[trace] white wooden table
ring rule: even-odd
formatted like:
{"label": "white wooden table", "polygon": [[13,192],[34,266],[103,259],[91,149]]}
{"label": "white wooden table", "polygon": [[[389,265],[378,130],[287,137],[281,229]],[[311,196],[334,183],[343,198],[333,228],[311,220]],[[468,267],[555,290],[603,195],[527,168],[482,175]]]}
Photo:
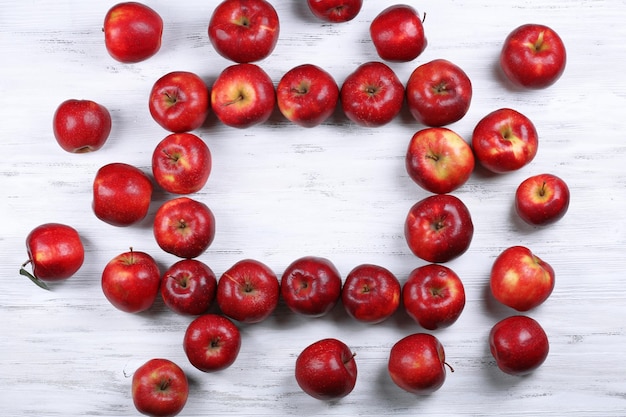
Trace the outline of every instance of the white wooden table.
{"label": "white wooden table", "polygon": [[[107,260],[131,247],[151,253],[164,269],[177,259],[159,250],[151,234],[150,215],[170,196],[158,191],[148,219],[138,226],[117,229],[96,219],[91,210],[91,185],[96,169],[108,162],[128,162],[149,172],[152,149],[167,134],[148,115],[147,95],[155,79],[172,70],[194,71],[210,83],[229,62],[217,55],[208,41],[207,24],[216,1],[147,1],[166,21],[162,49],[155,57],[135,65],[120,64],[107,55],[100,26],[112,1],[0,1],[0,85],[2,158],[0,180],[2,232],[0,236],[0,414],[7,416],[136,415],[130,396],[130,378],[135,368],[152,357],[167,357],[182,366],[191,380],[191,394],[182,415],[519,415],[626,416],[626,291],[625,287],[626,201],[626,3],[614,0],[553,0],[533,1],[468,0],[410,1],[420,12],[427,12],[425,26],[429,47],[415,62],[391,65],[404,82],[417,64],[443,57],[463,67],[472,79],[475,95],[468,115],[450,127],[467,139],[480,118],[499,107],[513,107],[533,119],[541,136],[537,159],[519,172],[494,177],[479,169],[456,194],[471,208],[476,230],[469,252],[448,264],[464,279],[468,303],[458,323],[437,333],[455,371],[437,393],[420,399],[395,388],[385,371],[389,348],[404,335],[423,330],[402,312],[376,326],[357,324],[338,306],[329,317],[301,319],[282,306],[264,323],[241,327],[244,342],[237,362],[225,371],[207,375],[190,366],[182,349],[182,336],[190,318],[173,314],[160,301],[146,314],[133,315],[119,312],[103,298],[99,277]],[[280,274],[291,261],[306,254],[329,257],[344,276],[359,263],[377,263],[390,269],[403,281],[412,269],[424,263],[411,254],[403,238],[403,222],[410,205],[428,195],[410,180],[404,168],[404,154],[411,135],[421,127],[405,112],[387,126],[360,129],[339,113],[322,126],[305,130],[287,122],[277,112],[268,123],[245,130],[226,127],[213,118],[198,132],[213,152],[214,168],[206,187],[194,196],[209,205],[217,219],[217,238],[202,258],[218,275],[243,257],[259,259]],[[550,356],[539,370],[526,378],[509,377],[498,371],[487,347],[487,333],[497,320],[515,313],[492,302],[487,287],[490,265],[501,250],[515,244],[524,244],[555,266],[558,284],[546,304],[528,313],[545,327],[551,342]],[[333,26],[313,19],[302,1],[273,1],[281,20],[281,37],[273,54],[259,63],[276,82],[291,67],[307,62],[321,65],[340,82],[360,63],[377,59],[368,35],[369,21],[390,2],[369,0],[353,22]],[[569,54],[566,72],[556,85],[542,91],[514,91],[504,83],[495,66],[502,41],[513,28],[528,22],[547,23],[563,37]],[[71,224],[83,235],[87,261],[77,275],[47,293],[17,274],[26,256],[24,238],[34,226],[52,221]],[[318,402],[300,391],[293,376],[295,357],[306,345],[324,337],[339,337],[356,351],[360,375],[353,393],[337,403]],[[90,98],[110,108],[114,126],[108,143],[97,153],[74,155],[61,150],[52,136],[51,118],[58,104],[68,98]],[[567,216],[552,227],[537,229],[522,225],[511,210],[514,190],[526,176],[547,171],[563,177],[571,187],[572,201]]]}

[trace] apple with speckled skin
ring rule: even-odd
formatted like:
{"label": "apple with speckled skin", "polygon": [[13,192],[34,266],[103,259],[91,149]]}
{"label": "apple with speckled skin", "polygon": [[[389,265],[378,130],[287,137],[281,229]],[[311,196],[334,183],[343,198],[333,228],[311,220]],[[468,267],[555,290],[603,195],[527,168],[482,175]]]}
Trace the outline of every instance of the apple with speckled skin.
{"label": "apple with speckled skin", "polygon": [[201,190],[208,180],[212,167],[212,158],[210,150],[204,141],[193,133],[185,132],[183,133],[174,133],[167,136],[157,144],[152,155],[152,173],[157,184],[166,191],[175,194],[191,194]]}
{"label": "apple with speckled skin", "polygon": [[404,103],[404,86],[391,67],[381,62],[371,61],[360,65],[346,77],[340,89],[340,101],[342,110],[348,119],[362,126],[371,127],[376,127],[384,125],[392,121],[399,113]]}
{"label": "apple with speckled skin", "polygon": [[520,183],[516,191],[515,198],[515,210],[519,217],[527,223],[534,226],[545,226],[556,222],[565,216],[568,210],[570,201],[570,192],[566,182],[561,178],[552,174],[544,173],[531,176]]}
{"label": "apple with speckled skin", "polygon": [[244,63],[229,66],[220,73],[213,85],[211,91],[211,108],[219,120],[227,126],[238,128],[247,128],[267,121],[273,112],[276,102],[276,95],[273,83],[268,74],[260,67],[255,64]]}
{"label": "apple with speckled skin", "polygon": [[380,58],[387,61],[398,62],[406,62],[414,60],[425,50],[427,43],[421,18],[412,6],[404,4],[397,4],[389,7],[380,12],[372,21],[369,29],[372,42]]}
{"label": "apple with speckled skin", "polygon": [[445,263],[460,256],[468,250],[473,237],[474,227],[470,213],[466,205],[457,197],[450,194],[439,194],[426,197],[413,205],[410,209],[405,221],[404,234],[408,245],[413,254],[426,261],[433,263]]}
{"label": "apple with speckled skin", "polygon": [[534,159],[537,153],[539,143],[537,131],[532,121],[525,115],[513,109],[507,108],[500,108],[483,117],[475,126],[472,135],[471,145],[476,158],[483,167],[494,173],[505,173],[518,170],[527,165]]}
{"label": "apple with speckled skin", "polygon": [[542,24],[524,24],[510,32],[503,44],[499,59],[500,66],[507,78],[515,85],[522,88],[541,89],[551,86],[561,77],[565,69],[567,58],[566,48],[562,40],[555,30]]}
{"label": "apple with speckled skin", "polygon": [[106,264],[101,277],[101,286],[106,299],[119,310],[130,313],[138,313],[149,309],[153,304],[158,294],[161,276],[158,265],[153,257],[146,252],[134,251],[131,247],[130,251],[117,255]]}
{"label": "apple with speckled skin", "polygon": [[493,263],[490,274],[490,288],[494,298],[503,304],[518,311],[527,311],[540,305],[551,295],[555,285],[555,272],[551,265],[536,255],[528,247],[516,245],[502,251]]}
{"label": "apple with speckled skin", "polygon": [[322,257],[312,256],[306,256],[297,259],[287,266],[281,277],[281,295],[288,308],[295,313],[310,317],[320,317],[328,314],[341,298],[342,280],[338,270],[330,260]]}
{"label": "apple with speckled skin", "polygon": [[153,221],[153,233],[159,247],[166,252],[182,258],[191,259],[199,256],[206,251],[213,241],[215,236],[215,218],[209,207],[200,201],[186,197],[178,197],[167,201],[158,208]]}
{"label": "apple with speckled skin", "polygon": [[406,85],[407,105],[412,116],[419,122],[427,126],[442,126],[451,124],[462,119],[468,111],[472,101],[473,91],[471,80],[461,67],[445,59],[436,59],[418,66],[411,74]]}
{"label": "apple with speckled skin", "polygon": [[399,307],[401,296],[401,285],[397,277],[390,271],[382,266],[370,264],[362,264],[353,268],[346,277],[341,294],[342,303],[348,315],[360,322],[374,324],[382,322],[391,316]]}
{"label": "apple with speckled skin", "polygon": [[[33,228],[26,238],[26,243],[28,259],[20,268],[20,274],[26,276],[37,285],[44,289],[49,289],[47,282],[66,280],[75,274],[81,267],[84,261],[84,247],[80,236],[76,229],[68,225],[57,223],[45,223]],[[32,273],[28,272],[25,268],[27,264],[32,264]]]}
{"label": "apple with speckled skin", "polygon": [[183,349],[190,363],[199,370],[205,372],[215,372],[223,370],[231,366],[238,357],[241,346],[241,334],[239,328],[228,318],[222,315],[214,314],[205,314],[196,318],[188,325],[183,338]]}
{"label": "apple with speckled skin", "polygon": [[163,20],[155,10],[139,2],[121,2],[110,8],[105,16],[103,28],[106,51],[115,59],[123,63],[135,63],[146,60],[154,55],[160,50],[163,30]]}
{"label": "apple with speckled skin", "polygon": [[332,75],[318,66],[311,64],[303,64],[295,67],[285,73],[281,78],[276,88],[277,104],[280,111],[286,119],[303,127],[313,127],[319,125],[331,116],[336,109],[339,98],[339,88]]}
{"label": "apple with speckled skin", "polygon": [[169,267],[163,274],[161,280],[160,291],[161,297],[168,308],[177,313],[184,315],[198,315],[206,313],[211,306],[215,298],[217,285],[217,279],[214,273],[210,267],[204,263],[196,259],[184,259],[176,262]]}
{"label": "apple with speckled skin", "polygon": [[244,259],[234,264],[223,273],[219,280],[217,288],[217,302],[222,313],[234,320],[245,323],[258,323],[269,317],[276,308],[278,304],[280,292],[280,285],[276,274],[266,265],[256,260],[250,259]]}
{"label": "apple with speckled skin", "polygon": [[214,10],[208,25],[208,35],[211,43],[217,52],[223,57],[238,63],[248,63],[261,60],[269,56],[274,49],[279,38],[280,28],[279,16],[270,2],[263,0],[223,0]]}
{"label": "apple with speckled skin", "polygon": [[150,92],[148,101],[149,111],[153,119],[162,127],[170,132],[179,133],[191,131],[201,127],[207,118],[210,109],[208,88],[203,80],[197,74],[186,71],[173,71],[162,76],[154,83]]}
{"label": "apple with speckled skin", "polygon": [[109,136],[112,126],[112,122],[110,114],[107,108],[102,105],[91,100],[68,99],[61,103],[57,108],[53,117],[53,132],[58,144],[66,151],[72,153],[81,153],[92,152],[100,149],[106,142]]}
{"label": "apple with speckled skin", "polygon": [[93,192],[92,209],[97,218],[107,223],[115,226],[124,227],[138,223],[146,217],[150,207],[153,189],[153,185],[150,177],[140,169],[132,165],[124,163],[109,163],[99,168],[94,178],[92,190]]}
{"label": "apple with speckled skin", "polygon": [[471,148],[465,140],[455,132],[449,129],[441,127],[433,127],[420,130],[413,135],[409,143],[405,158],[405,164],[407,172],[412,180],[427,191],[438,194],[446,194],[455,190],[467,182],[475,168],[475,158]]}
{"label": "apple with speckled skin", "polygon": [[407,336],[396,342],[390,351],[387,368],[392,381],[399,387],[408,392],[417,395],[426,395],[431,394],[441,388],[446,378],[446,367],[444,347],[435,336],[425,333],[416,333]]}
{"label": "apple with speckled skin", "polygon": [[345,397],[352,392],[355,387],[358,373],[355,355],[345,343],[335,338],[326,338],[313,343],[305,348],[298,356],[295,366],[295,377],[298,384],[303,391],[314,398],[325,401],[335,401]]}
{"label": "apple with speckled skin", "polygon": [[544,363],[549,353],[549,339],[543,327],[535,320],[529,317],[521,315],[516,315],[502,319],[493,326],[489,334],[489,347],[499,369],[507,374],[518,376],[530,374]]}
{"label": "apple with speckled skin", "polygon": [[463,284],[457,273],[450,268],[440,264],[427,264],[414,269],[409,275],[402,288],[402,296],[403,304],[408,315],[416,321],[422,327],[428,330],[433,330],[448,327],[457,321],[465,307],[465,292]]}
{"label": "apple with speckled skin", "polygon": [[161,358],[155,358],[149,360],[135,370],[132,377],[131,394],[136,409],[143,414],[156,417],[172,417],[179,414],[186,404],[189,392],[189,384],[186,374],[177,364],[170,360]]}
{"label": "apple with speckled skin", "polygon": [[324,21],[335,23],[343,23],[354,19],[359,13],[363,4],[363,0],[307,0],[307,5],[314,16]]}

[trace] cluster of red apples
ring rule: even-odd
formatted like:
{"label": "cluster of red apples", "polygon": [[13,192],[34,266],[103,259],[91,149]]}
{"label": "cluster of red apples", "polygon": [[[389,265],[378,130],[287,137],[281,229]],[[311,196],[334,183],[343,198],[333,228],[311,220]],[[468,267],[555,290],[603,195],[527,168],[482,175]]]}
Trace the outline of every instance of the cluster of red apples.
{"label": "cluster of red apples", "polygon": [[[465,291],[460,277],[445,264],[468,250],[475,230],[469,211],[462,201],[451,193],[467,182],[477,163],[497,175],[518,170],[530,163],[538,151],[538,132],[528,117],[507,107],[489,113],[475,127],[470,143],[445,126],[462,119],[468,110],[472,99],[472,83],[461,67],[441,58],[416,67],[405,86],[386,63],[375,61],[362,64],[339,85],[327,71],[307,63],[287,71],[276,85],[255,62],[270,56],[279,38],[279,15],[266,0],[224,0],[215,8],[208,25],[208,38],[218,53],[235,63],[222,71],[210,89],[197,74],[177,70],[156,80],[147,100],[152,118],[169,133],[155,148],[152,157],[152,175],[159,188],[178,196],[164,203],[154,215],[153,236],[161,249],[182,259],[162,273],[151,255],[132,249],[112,259],[102,272],[102,289],[106,298],[117,308],[131,314],[149,309],[159,294],[172,311],[194,317],[184,334],[183,347],[191,365],[204,372],[222,371],[236,360],[242,340],[236,323],[259,323],[272,314],[281,296],[292,312],[310,317],[323,317],[340,301],[353,319],[368,323],[381,323],[401,306],[422,328],[433,331],[453,324],[465,308]],[[279,279],[272,269],[257,260],[242,259],[218,277],[198,257],[208,249],[215,235],[215,219],[208,206],[187,196],[203,189],[211,170],[211,154],[205,142],[194,134],[212,111],[223,124],[242,129],[267,121],[276,105],[287,120],[309,129],[324,122],[340,104],[348,120],[364,127],[382,126],[397,116],[405,102],[416,121],[425,126],[410,139],[406,155],[406,170],[415,183],[432,194],[411,207],[405,221],[405,237],[411,252],[428,263],[412,271],[403,285],[391,271],[375,264],[358,265],[343,279],[329,259],[305,255],[288,266]],[[531,23],[512,31],[504,42],[499,63],[506,77],[520,88],[546,88],[562,75],[566,60],[564,45],[553,29]],[[135,166],[113,162],[98,169],[93,182],[93,213],[101,220],[117,227],[132,226],[146,218],[154,187],[151,177]],[[522,313],[544,302],[554,289],[554,269],[524,246],[514,246],[503,251],[492,264],[490,290],[498,301]],[[303,391],[320,400],[335,400],[350,394],[358,378],[355,355],[345,343],[335,339],[323,339],[307,347],[297,358],[294,377]],[[124,63],[139,63],[159,52],[164,23],[157,12],[138,2],[116,4],[106,15],[103,29],[106,49],[114,59]],[[47,223],[36,228],[26,237],[29,259],[19,271],[46,289],[46,282],[66,279],[75,274],[84,262],[84,249],[78,232],[68,225]],[[390,351],[387,370],[394,383],[410,393],[427,394],[440,389],[446,377],[444,346],[430,333],[414,333],[397,342]],[[541,365],[548,355],[548,338],[538,322],[522,314],[499,321],[490,331],[489,346],[499,368],[512,375],[526,374]],[[161,358],[150,360],[133,374],[132,395],[137,410],[148,415],[175,415],[183,409],[189,389],[186,375],[177,364]],[[383,10],[370,24],[371,41],[382,61],[411,62],[427,47],[422,18],[410,5],[395,5]],[[62,149],[75,153],[96,151],[104,145],[112,128],[108,110],[94,101],[70,99],[60,104],[54,116],[54,135]],[[545,226],[562,218],[569,206],[569,191],[564,181],[553,174],[538,174],[520,183],[515,196],[515,209],[521,219],[534,226]],[[307,4],[315,17],[334,24],[352,20],[361,10],[362,0],[307,0]],[[215,301],[222,314],[206,313]],[[23,268],[32,263],[32,275]]]}

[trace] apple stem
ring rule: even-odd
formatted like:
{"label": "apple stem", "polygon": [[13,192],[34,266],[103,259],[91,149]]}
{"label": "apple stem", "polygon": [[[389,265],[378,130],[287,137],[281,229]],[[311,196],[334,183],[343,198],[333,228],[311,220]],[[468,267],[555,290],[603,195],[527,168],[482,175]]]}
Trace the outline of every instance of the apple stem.
{"label": "apple stem", "polygon": [[345,364],[353,360],[356,355],[356,354],[354,351],[351,356],[344,361],[344,365]]}
{"label": "apple stem", "polygon": [[31,281],[41,288],[45,290],[49,290],[49,288],[46,284],[46,283],[41,280],[26,270],[25,266],[32,262],[29,260],[22,264],[20,269],[19,271],[20,275],[28,277]]}
{"label": "apple stem", "polygon": [[451,372],[455,372],[454,368],[448,363],[444,361],[444,365],[448,367],[449,368]]}
{"label": "apple stem", "polygon": [[540,187],[539,195],[543,197],[544,196],[546,191],[545,190],[546,184],[545,180],[542,184],[541,189]]}
{"label": "apple stem", "polygon": [[426,12],[423,13],[422,23],[424,23],[426,18]]}

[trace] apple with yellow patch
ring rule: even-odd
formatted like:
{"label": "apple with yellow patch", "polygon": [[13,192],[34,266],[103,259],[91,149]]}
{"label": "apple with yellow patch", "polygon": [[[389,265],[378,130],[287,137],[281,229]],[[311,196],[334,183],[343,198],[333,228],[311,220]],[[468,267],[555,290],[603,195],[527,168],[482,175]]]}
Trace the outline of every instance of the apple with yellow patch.
{"label": "apple with yellow patch", "polygon": [[507,108],[501,108],[490,113],[481,119],[474,128],[471,143],[476,158],[484,168],[495,173],[504,173],[518,170],[531,162],[537,154],[538,146],[538,133],[532,121],[525,115],[513,109]]}
{"label": "apple with yellow patch", "polygon": [[407,172],[413,181],[426,190],[438,194],[447,194],[457,189],[468,180],[475,167],[475,157],[468,143],[455,132],[447,128],[439,127],[431,127],[416,132],[411,139],[406,153],[405,162]]}
{"label": "apple with yellow patch", "polygon": [[555,273],[551,265],[534,254],[529,248],[522,246],[513,246],[504,250],[495,260],[490,273],[490,288],[494,298],[503,304],[518,311],[527,311],[540,305],[551,295],[555,285]]}
{"label": "apple with yellow patch", "polygon": [[515,209],[520,218],[530,225],[537,226],[543,226],[551,224],[561,219],[568,211],[570,199],[570,191],[565,181],[556,175],[546,173],[531,176],[524,181],[517,187],[515,198]]}

